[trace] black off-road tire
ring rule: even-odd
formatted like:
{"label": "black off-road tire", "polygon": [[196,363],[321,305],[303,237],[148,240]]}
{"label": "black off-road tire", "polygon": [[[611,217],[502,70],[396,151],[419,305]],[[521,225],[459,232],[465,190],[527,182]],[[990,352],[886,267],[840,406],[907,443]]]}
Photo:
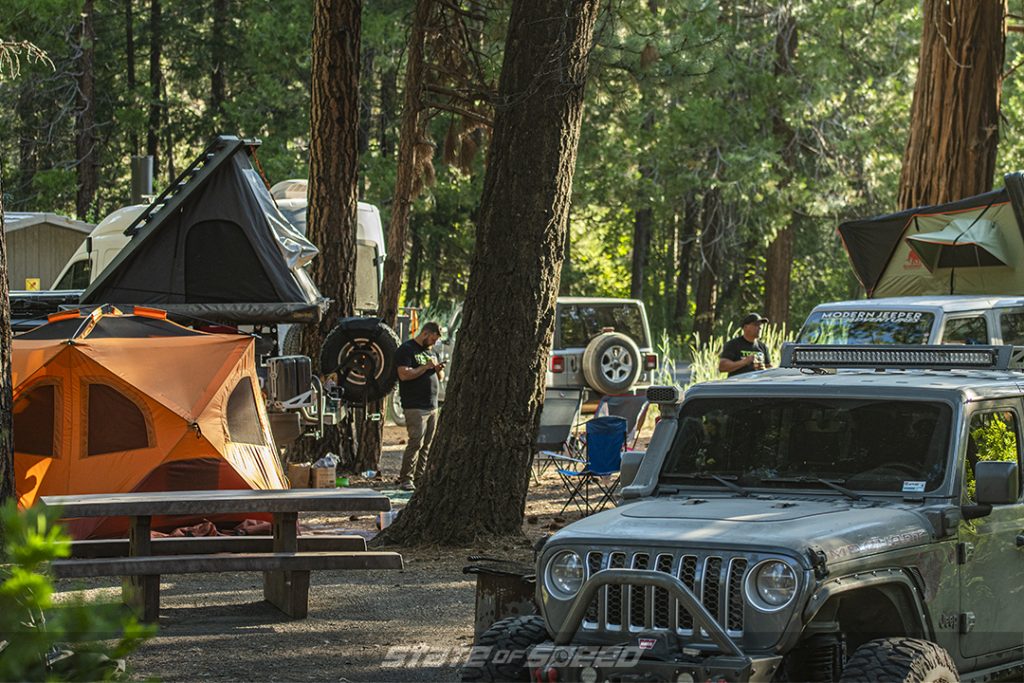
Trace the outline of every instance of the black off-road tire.
{"label": "black off-road tire", "polygon": [[931,642],[912,638],[887,638],[874,640],[861,645],[847,661],[840,679],[841,683],[955,683],[960,680],[957,669],[947,650]]}
{"label": "black off-road tire", "polygon": [[[481,647],[491,648],[485,661],[481,664],[477,663],[478,658],[473,657],[472,665],[465,665],[461,671],[461,682],[493,682],[500,681],[513,683],[530,681],[529,671],[526,666],[527,649],[549,640],[543,617],[536,615],[526,615],[503,619],[496,622],[481,635],[475,645]],[[510,661],[502,660],[500,664],[493,661],[496,652],[507,653],[511,651],[519,652],[520,656]]]}
{"label": "black off-road tire", "polygon": [[285,334],[281,344],[281,355],[302,355],[302,346],[303,326],[298,324],[292,324]]}
{"label": "black off-road tire", "polygon": [[629,337],[619,332],[605,332],[592,339],[585,349],[582,359],[582,370],[587,384],[593,389],[603,394],[621,394],[632,388],[639,378],[642,371],[642,360],[638,345]]}
{"label": "black off-road tire", "polygon": [[329,332],[321,347],[320,362],[320,373],[325,376],[335,372],[343,391],[342,397],[346,402],[360,403],[380,400],[389,394],[398,381],[396,360],[395,355],[400,342],[395,332],[378,318],[352,317],[343,319]]}

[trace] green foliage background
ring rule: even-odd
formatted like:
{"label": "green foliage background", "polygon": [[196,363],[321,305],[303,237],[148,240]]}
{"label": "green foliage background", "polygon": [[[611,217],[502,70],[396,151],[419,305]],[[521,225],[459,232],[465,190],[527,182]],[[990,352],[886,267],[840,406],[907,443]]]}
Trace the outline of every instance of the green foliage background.
{"label": "green foliage background", "polygon": [[[720,2],[697,0],[611,0],[603,5],[594,47],[571,215],[571,238],[561,286],[564,294],[628,296],[634,220],[638,210],[651,209],[653,226],[642,295],[655,329],[665,328],[676,345],[691,332],[702,226],[687,233],[687,204],[719,191],[724,205],[723,261],[717,273],[716,334],[726,334],[741,313],[762,308],[766,245],[788,224],[796,235],[789,326],[795,327],[815,303],[861,295],[834,229],[844,219],[894,210],[901,155],[905,144],[921,26],[920,0],[811,0]],[[213,135],[224,132],[263,139],[258,155],[270,181],[307,175],[311,2],[284,0],[272,3],[226,0],[230,19],[224,69],[228,98],[221,114],[209,108],[212,61],[212,0],[162,0],[164,53],[159,191],[173,167],[179,171]],[[31,40],[50,53],[56,70],[28,65],[22,78],[0,84],[0,149],[8,210],[73,212],[77,163],[74,152],[75,31],[81,0],[6,0],[0,19],[0,37]],[[128,201],[130,155],[144,152],[149,103],[149,0],[96,0],[96,85],[101,189],[90,218],[95,221]],[[459,115],[432,109],[428,129],[435,146],[436,182],[421,195],[413,212],[405,304],[425,305],[462,300],[467,282],[488,137],[482,129],[472,134],[479,152],[460,166],[445,165],[445,138]],[[376,0],[364,3],[362,198],[381,207],[386,222],[391,200],[411,0]],[[1024,146],[1016,132],[1024,118],[1024,95],[1019,84],[1020,34],[1009,34],[998,172],[1024,167]],[[476,42],[488,87],[496,88],[509,3],[460,0],[461,7],[484,13]],[[791,72],[776,75],[777,38],[790,18],[798,41]],[[127,89],[125,7],[133,11],[136,86]],[[676,276],[686,263],[691,274],[680,292]],[[1024,0],[1012,0],[1010,13],[1024,13]],[[775,121],[784,121],[788,137],[774,130]],[[684,316],[676,315],[676,301],[684,299]]]}

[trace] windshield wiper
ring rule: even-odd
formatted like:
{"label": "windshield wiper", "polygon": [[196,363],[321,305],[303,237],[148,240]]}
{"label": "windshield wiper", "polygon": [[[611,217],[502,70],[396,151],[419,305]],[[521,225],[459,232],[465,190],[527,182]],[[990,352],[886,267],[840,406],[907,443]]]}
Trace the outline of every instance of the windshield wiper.
{"label": "windshield wiper", "polygon": [[788,477],[766,478],[759,480],[763,483],[819,483],[839,492],[851,499],[858,501],[863,499],[863,496],[853,491],[842,486],[838,483],[819,477],[810,477],[803,476],[799,477]]}
{"label": "windshield wiper", "polygon": [[751,492],[726,478],[715,474],[699,472],[672,475],[673,478],[682,478],[700,480],[713,480],[745,497],[749,497]]}

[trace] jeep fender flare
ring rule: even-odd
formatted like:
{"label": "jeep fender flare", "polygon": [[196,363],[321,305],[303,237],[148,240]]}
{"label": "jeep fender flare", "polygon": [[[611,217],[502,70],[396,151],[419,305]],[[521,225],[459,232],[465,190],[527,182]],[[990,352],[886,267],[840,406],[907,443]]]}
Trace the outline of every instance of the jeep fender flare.
{"label": "jeep fender flare", "polygon": [[839,598],[850,592],[872,590],[887,599],[901,620],[905,636],[917,638],[931,638],[931,633],[919,587],[907,573],[900,569],[892,568],[853,574],[826,580],[814,591],[803,612],[804,623],[809,623],[823,613],[827,615],[837,607]]}

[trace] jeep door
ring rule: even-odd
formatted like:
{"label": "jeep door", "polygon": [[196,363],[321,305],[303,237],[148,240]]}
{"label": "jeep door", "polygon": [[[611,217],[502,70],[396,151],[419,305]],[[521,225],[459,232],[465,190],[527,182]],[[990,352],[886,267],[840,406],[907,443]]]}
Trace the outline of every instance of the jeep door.
{"label": "jeep door", "polygon": [[[1024,568],[1024,549],[1018,547],[1017,538],[1024,530],[1024,508],[1019,501],[1014,504],[993,506],[991,514],[977,519],[961,521],[959,530],[958,567],[960,576],[961,608],[957,626],[960,632],[960,650],[964,658],[1017,649],[1019,653],[1022,643],[1024,604],[1024,583],[1020,578]],[[974,465],[981,460],[1014,460],[1021,464],[1021,409],[1019,400],[979,403],[969,415],[967,432],[963,438],[962,501],[966,504],[974,503]]]}

